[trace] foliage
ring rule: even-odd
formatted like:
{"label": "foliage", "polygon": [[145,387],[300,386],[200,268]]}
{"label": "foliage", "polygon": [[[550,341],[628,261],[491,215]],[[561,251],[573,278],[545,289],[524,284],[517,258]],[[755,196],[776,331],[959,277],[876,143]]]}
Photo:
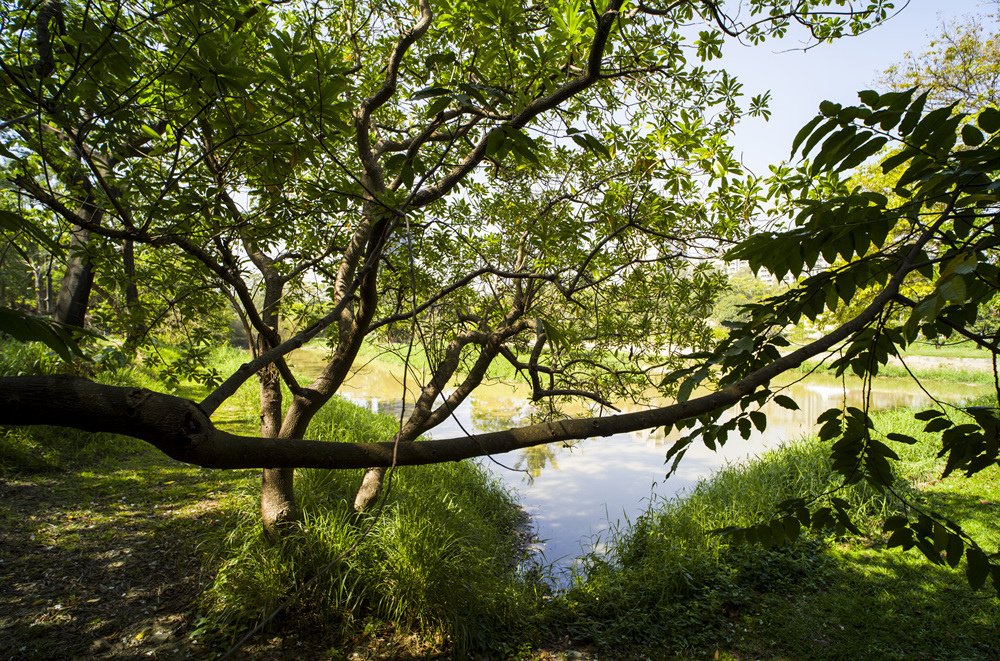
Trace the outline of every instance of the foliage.
{"label": "foliage", "polygon": [[760,300],[775,293],[776,288],[763,282],[747,271],[738,271],[728,277],[726,289],[716,298],[712,313],[712,318],[719,323],[747,321],[747,314],[743,306]]}
{"label": "foliage", "polygon": [[[653,504],[636,520],[610,534],[606,553],[595,552],[584,558],[571,590],[553,604],[551,625],[616,653],[637,656],[666,648],[672,654],[700,656],[713,650],[731,650],[738,656],[808,656],[824,658],[865,655],[883,644],[893,657],[905,658],[938,651],[946,638],[961,647],[956,656],[980,654],[991,646],[983,627],[997,601],[982,598],[943,571],[935,571],[933,581],[949,586],[939,590],[927,590],[919,573],[929,571],[898,553],[881,549],[889,536],[880,530],[885,517],[899,512],[899,501],[863,482],[842,490],[826,444],[814,436],[785,446],[747,463],[722,469],[676,500]],[[860,539],[835,535],[838,525],[803,531],[794,542],[750,546],[710,532],[722,528],[753,525],[786,501],[832,492],[844,500],[865,537]],[[874,414],[878,427],[919,438],[918,444],[905,447],[894,487],[971,527],[991,549],[1000,544],[994,529],[984,536],[980,518],[990,515],[937,498],[926,482],[939,466],[935,436],[924,432],[907,409]],[[941,622],[941,627],[926,627],[926,636],[900,638],[888,621],[923,621],[927,616]],[[970,488],[977,499],[990,497],[997,489],[985,479],[968,486],[967,480],[949,480],[950,488]],[[910,599],[889,599],[885,590],[904,590]],[[861,603],[871,603],[881,616],[871,619]],[[830,649],[816,645],[816,636],[832,639]],[[947,615],[952,608],[962,608],[960,622]],[[831,495],[823,496],[824,505],[832,506]],[[934,616],[924,612],[933,605]]]}
{"label": "foliage", "polygon": [[883,81],[898,90],[916,87],[931,90],[930,101],[937,108],[957,103],[962,110],[975,111],[988,106],[1000,106],[1000,44],[995,33],[1000,14],[996,10],[967,17],[964,21],[942,26],[941,33],[931,40],[924,51],[919,53],[907,52],[902,63],[891,67],[886,72]]}
{"label": "foliage", "polygon": [[[496,650],[520,641],[540,605],[540,584],[522,568],[525,517],[509,495],[476,464],[462,463],[395,470],[385,500],[373,514],[357,517],[349,503],[359,476],[356,472],[305,470],[297,483],[303,515],[295,530],[275,544],[266,542],[252,513],[255,495],[250,488],[233,510],[232,528],[218,554],[222,564],[205,598],[204,630],[236,635],[286,601],[301,626],[320,621],[326,627],[358,632],[369,621],[390,621],[430,636],[443,636],[453,651]],[[396,423],[391,417],[373,414],[346,402],[335,401],[315,424],[318,435],[351,442],[391,435]]]}
{"label": "foliage", "polygon": [[[928,94],[898,93],[861,92],[858,107],[825,102],[819,115],[800,131],[793,146],[807,156],[818,146],[818,151],[795,170],[779,169],[771,187],[788,203],[782,210],[795,219],[787,229],[757,234],[730,251],[730,257],[748,260],[752,268],[765,268],[778,277],[801,274],[822,256],[833,268],[806,278],[788,292],[751,307],[751,319],[734,331],[707,362],[723,369],[720,385],[733,384],[764,365],[799,364],[801,360],[779,358],[778,347],[788,345],[777,330],[837,309],[866,286],[879,289],[866,308],[811,346],[828,349],[843,341],[832,367],[838,375],[850,370],[870,382],[888,360],[920,337],[932,340],[960,335],[997,355],[996,331],[976,329],[979,313],[997,292],[996,173],[1000,167],[1000,110],[988,107],[972,119],[948,106],[924,113]],[[893,490],[893,465],[900,457],[890,444],[914,444],[911,435],[879,432],[865,408],[830,409],[818,418],[820,439],[831,443],[832,464],[847,485],[862,482],[905,499]],[[916,506],[911,513],[886,520],[891,546],[916,547],[932,562],[957,567],[964,559],[969,583],[978,589],[992,573],[994,585],[1000,591],[1000,568],[957,523]],[[940,456],[946,459],[945,475],[958,469],[970,476],[998,462],[998,407],[957,407],[940,404],[916,415],[928,432],[942,433]],[[795,540],[801,527],[833,524],[854,531],[847,502],[834,499],[831,506],[816,507],[817,495],[781,502],[781,515],[768,523],[728,530],[736,538],[767,543]],[[797,405],[783,396],[766,390],[743,397],[742,414],[720,425],[717,413],[702,417],[699,431],[707,443],[724,443],[729,432],[766,425],[762,412],[747,409],[770,397],[791,409]],[[883,174],[901,170],[890,197],[835,177],[880,152],[891,140],[895,146],[879,158]],[[915,301],[900,290],[909,274],[919,273],[933,284]],[[686,436],[669,453],[679,458],[694,435]],[[687,381],[691,384],[708,374],[704,366]]]}
{"label": "foliage", "polygon": [[[213,333],[229,298],[260,352],[276,345],[293,318],[337,324],[331,372],[345,374],[367,334],[423,342],[436,371],[454,372],[448,347],[458,342],[461,369],[539,350],[533,360],[515,366],[539,400],[635,396],[651,384],[648,363],[669,347],[707,349],[712,338],[703,320],[720,281],[704,269],[691,273],[682,257],[707,237],[737,235],[759,201],[753,179],[742,173],[725,138],[741,116],[767,116],[766,95],[744,102],[740,83],[709,66],[726,35],[756,43],[802,28],[820,42],[863,31],[890,15],[892,3],[873,0],[846,14],[817,1],[809,12],[780,0],[746,0],[744,14],[724,15],[713,3],[679,2],[662,9],[613,1],[600,6],[574,1],[544,7],[514,3],[286,3],[248,6],[240,2],[148,6],[113,0],[95,3],[14,3],[4,19],[3,168],[25,231],[61,251],[71,234],[95,272],[99,295],[90,304],[90,323],[103,332],[126,335],[129,352],[149,337],[178,344],[178,331],[192,325]],[[173,371],[217,381],[198,351],[189,351]],[[338,303],[349,312],[325,318]],[[629,345],[627,365],[615,351]]]}

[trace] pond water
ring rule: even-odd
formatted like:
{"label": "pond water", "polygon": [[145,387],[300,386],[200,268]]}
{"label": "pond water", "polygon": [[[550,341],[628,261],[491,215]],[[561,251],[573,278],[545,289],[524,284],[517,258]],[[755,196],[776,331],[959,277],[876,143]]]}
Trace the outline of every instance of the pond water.
{"label": "pond water", "polygon": [[[523,506],[532,517],[544,562],[558,569],[567,567],[580,555],[601,544],[610,526],[637,517],[654,500],[678,496],[724,464],[749,460],[769,449],[811,433],[817,415],[832,407],[860,402],[860,380],[843,380],[815,374],[790,385],[783,392],[795,399],[801,410],[791,411],[769,403],[764,409],[769,419],[765,432],[755,432],[746,442],[735,433],[717,453],[698,443],[692,444],[676,473],[666,480],[665,454],[675,435],[665,437],[661,429],[530,448],[479,460],[518,495]],[[525,385],[492,383],[481,386],[453,415],[428,435],[439,439],[499,429],[529,422],[531,411]],[[351,376],[341,389],[340,395],[373,411],[400,416],[404,391],[401,367],[375,360]],[[872,398],[873,409],[918,406],[928,403],[927,395],[909,380],[891,379],[877,385]],[[932,394],[952,401],[973,399],[987,392],[985,386],[950,383],[930,386]],[[290,361],[296,368],[308,373],[310,358],[301,354]],[[406,391],[413,392],[417,380],[410,378]],[[637,405],[622,406],[623,411],[638,410]],[[573,415],[587,413],[582,407]]]}

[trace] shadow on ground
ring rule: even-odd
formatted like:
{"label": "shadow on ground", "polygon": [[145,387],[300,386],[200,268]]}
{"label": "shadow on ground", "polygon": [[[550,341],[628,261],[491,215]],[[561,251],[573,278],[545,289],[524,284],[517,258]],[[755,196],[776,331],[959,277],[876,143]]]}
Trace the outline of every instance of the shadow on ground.
{"label": "shadow on ground", "polygon": [[156,658],[188,658],[200,655],[198,645],[191,640],[193,603],[202,588],[204,550],[197,545],[222,518],[219,502],[224,490],[235,484],[234,478],[148,457],[127,461],[132,465],[101,471],[0,477],[0,636],[8,653],[15,658],[56,658],[122,656],[150,656]]}

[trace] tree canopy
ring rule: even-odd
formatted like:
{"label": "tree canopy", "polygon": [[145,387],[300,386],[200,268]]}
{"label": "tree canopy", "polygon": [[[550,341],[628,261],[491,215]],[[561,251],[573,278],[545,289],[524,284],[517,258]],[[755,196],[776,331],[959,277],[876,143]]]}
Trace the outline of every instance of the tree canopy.
{"label": "tree canopy", "polygon": [[[70,377],[0,377],[3,424],[50,424],[135,435],[180,460],[214,468],[264,467],[263,515],[270,526],[294,517],[293,467],[371,468],[356,506],[370,503],[384,467],[464,459],[558,441],[663,426],[693,429],[668,454],[678,461],[696,438],[712,446],[767,423],[758,407],[769,398],[793,407],[769,382],[782,372],[841,347],[835,368],[873,377],[886,358],[917,337],[959,333],[995,352],[996,336],[976,329],[978,310],[996,291],[995,233],[998,111],[989,107],[974,117],[928,103],[926,93],[862,91],[857,107],[827,102],[791,146],[807,160],[762,182],[742,170],[726,140],[740,116],[768,114],[765,95],[744,99],[739,82],[711,65],[727,37],[754,44],[799,28],[819,42],[866,30],[890,16],[891,2],[748,0],[735,7],[708,0],[643,3],[404,2],[300,3],[53,2],[13,4],[3,18],[0,103],[5,241],[58,253],[65,265],[52,328],[83,326],[125,338],[124,353],[139,352],[167,332],[187,347],[185,369],[214,389],[201,401]],[[344,382],[366,339],[419,341],[428,353],[429,376],[394,438],[365,444],[305,440],[310,420]],[[605,408],[650,386],[677,396],[677,404],[635,413],[568,419],[556,416],[533,425],[467,437],[411,442],[447,417],[483,380],[494,362],[508,362],[531,386],[534,401],[583,399]],[[757,307],[718,345],[706,321],[722,281],[702,263],[710,251],[736,244],[729,254],[778,275],[801,275],[822,257],[833,266]],[[865,410],[847,408],[821,419],[846,481],[865,479],[887,488],[892,449],[871,430]],[[997,462],[996,410],[942,410],[924,415],[944,437],[950,470],[975,471]],[[899,542],[945,552],[949,563],[966,552],[974,584],[996,567],[962,532],[926,516],[898,524]],[[254,358],[232,375],[218,374],[200,349],[223,324],[231,306],[250,339]],[[254,374],[261,385],[260,437],[237,436],[216,429],[211,415]],[[868,305],[820,339],[788,353],[781,330],[835,308],[865,286],[878,288]],[[313,382],[300,385],[283,356],[322,335],[331,359]],[[900,172],[892,198],[841,178],[875,156],[884,172]],[[848,515],[794,503],[774,531]],[[921,301],[902,296],[899,286],[913,272],[935,282]],[[901,329],[886,322],[902,306],[909,314]],[[741,413],[722,423],[721,412],[739,404]],[[712,392],[693,397],[695,386],[709,383]]]}

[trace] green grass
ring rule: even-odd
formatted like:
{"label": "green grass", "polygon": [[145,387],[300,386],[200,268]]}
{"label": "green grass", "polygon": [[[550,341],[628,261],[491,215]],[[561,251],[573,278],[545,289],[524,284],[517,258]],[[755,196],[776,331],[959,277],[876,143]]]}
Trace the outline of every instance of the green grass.
{"label": "green grass", "polygon": [[[453,651],[510,649],[524,639],[541,605],[541,585],[535,576],[522,568],[525,516],[509,493],[471,462],[395,470],[383,505],[371,515],[357,516],[349,506],[361,471],[297,471],[297,494],[303,515],[295,530],[276,544],[264,541],[259,524],[259,471],[213,471],[176,463],[139,440],[44,427],[0,429],[0,468],[7,478],[45,489],[58,504],[60,514],[43,526],[24,521],[31,539],[48,547],[47,561],[94,553],[93,546],[116,548],[115,531],[135,528],[149,549],[156,539],[187,539],[191,557],[203,556],[207,586],[198,603],[202,616],[194,638],[210,649],[222,649],[283,603],[292,616],[280,635],[321,640],[332,648],[365,646],[388,627],[398,637],[416,636],[430,641],[431,649]],[[335,398],[312,422],[310,437],[351,442],[390,438],[397,422]],[[257,383],[251,379],[214,417],[219,426],[239,433],[257,430]],[[0,347],[0,373],[36,373],[67,368],[31,346]],[[140,367],[96,375],[99,380],[163,389],[156,376]],[[244,352],[220,348],[212,363],[231,370],[247,359]],[[206,392],[200,384],[182,382],[173,390],[196,400]],[[170,503],[171,516],[149,518],[141,513],[158,509],[164,500]],[[212,519],[199,523],[204,508],[211,507]],[[97,620],[81,612],[80,621]]]}
{"label": "green grass", "polygon": [[960,342],[950,343],[939,346],[929,342],[917,341],[906,347],[905,355],[938,357],[939,358],[990,358],[991,354],[987,351],[978,347],[971,342]]}
{"label": "green grass", "polygon": [[[656,505],[628,527],[613,531],[609,554],[588,556],[578,571],[574,587],[549,610],[550,626],[571,631],[578,640],[591,642],[614,658],[657,654],[701,658],[989,658],[989,650],[1000,649],[1000,630],[995,626],[999,603],[990,589],[974,592],[968,587],[963,571],[929,564],[917,551],[886,550],[880,523],[897,505],[862,485],[838,493],[850,502],[864,536],[838,539],[810,533],[788,547],[733,546],[709,531],[727,526],[743,526],[768,519],[781,500],[818,494],[838,484],[827,455],[828,447],[812,438],[769,453],[755,462],[723,469],[681,498]],[[996,524],[1000,497],[1000,471],[990,469],[970,480],[960,477],[939,481],[931,478],[938,466],[932,438],[923,435],[908,411],[899,410],[876,415],[877,429],[907,433],[921,440],[917,445],[896,447],[903,459],[898,484],[915,500],[958,521],[989,551],[998,549],[1000,535]]]}
{"label": "green grass", "polygon": [[[515,644],[540,605],[539,585],[519,568],[525,554],[516,535],[525,521],[511,496],[479,467],[468,462],[396,469],[385,500],[376,512],[358,517],[349,506],[362,474],[358,471],[299,470],[296,487],[303,518],[277,545],[263,539],[256,510],[257,488],[248,488],[234,512],[228,537],[219,552],[221,560],[217,576],[205,596],[206,629],[236,636],[287,601],[299,627],[328,626],[345,636],[375,622],[387,622],[446,643],[453,651],[486,650]],[[350,442],[391,436],[396,421],[335,400],[314,424],[314,435]]]}
{"label": "green grass", "polygon": [[[23,522],[53,560],[73,553],[89,557],[100,547],[114,548],[123,528],[147,540],[182,538],[198,541],[196,555],[205,554],[206,589],[198,603],[202,619],[197,638],[220,650],[282,604],[287,604],[280,635],[320,638],[329,649],[343,650],[375,643],[386,629],[423,639],[427,650],[515,655],[538,641],[571,639],[599,647],[603,657],[838,658],[987,658],[1000,644],[996,622],[997,600],[985,591],[971,592],[961,571],[931,565],[914,551],[885,550],[879,522],[895,505],[866,487],[854,487],[841,494],[852,503],[865,536],[859,539],[808,535],[786,548],[734,547],[707,531],[730,525],[747,525],[769,517],[780,500],[822,492],[834,483],[826,447],[813,439],[794,444],[750,464],[726,468],[679,500],[659,503],[628,526],[612,531],[608,554],[583,557],[569,592],[547,597],[533,572],[524,570],[518,535],[524,519],[510,495],[469,463],[396,470],[383,506],[373,515],[357,516],[348,505],[361,475],[358,471],[298,471],[297,491],[304,515],[294,531],[277,544],[266,543],[259,529],[257,471],[209,471],[172,462],[144,443],[118,437],[38,427],[0,430],[0,474],[40,486],[61,506],[60,515],[42,525]],[[916,446],[901,446],[900,486],[926,506],[953,517],[990,552],[999,548],[1000,474],[995,468],[970,478],[935,479],[934,439],[924,437],[906,410],[878,414],[879,431],[896,430],[922,439]],[[336,400],[312,422],[310,437],[351,441],[389,438],[396,422]],[[239,433],[257,429],[257,384],[252,380],[214,416],[221,426]],[[61,366],[38,350],[0,346],[0,373],[50,372]],[[156,377],[138,368],[98,376],[105,381],[159,387]],[[216,357],[226,370],[245,361],[245,353],[226,350]],[[180,383],[178,393],[197,398],[205,390],[197,384]],[[150,518],[143,512],[168,504],[171,515]],[[209,521],[197,517],[201,503],[214,506]]]}
{"label": "green grass", "polygon": [[[876,378],[883,380],[905,379],[911,381],[915,375],[920,381],[981,385],[992,385],[994,381],[993,372],[989,370],[969,369],[952,366],[931,367],[917,366],[908,362],[909,371],[902,366],[890,364],[880,366]],[[834,374],[823,365],[817,370],[817,361],[807,361],[793,371],[802,374],[815,372],[821,374]],[[847,374],[849,378],[856,378],[852,372],[848,369]],[[826,361],[826,366],[832,361]]]}

